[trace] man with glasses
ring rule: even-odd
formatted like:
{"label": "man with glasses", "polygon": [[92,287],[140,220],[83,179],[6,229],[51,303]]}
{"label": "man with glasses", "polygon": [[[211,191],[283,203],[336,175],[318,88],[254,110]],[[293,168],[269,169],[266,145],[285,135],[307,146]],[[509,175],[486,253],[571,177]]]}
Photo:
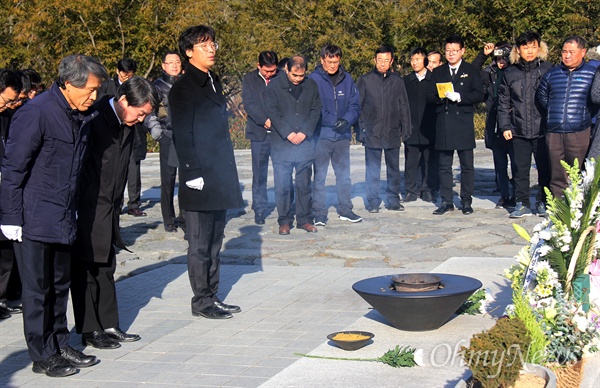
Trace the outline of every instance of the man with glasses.
{"label": "man with glasses", "polygon": [[[14,106],[14,102],[18,95],[18,91],[22,88],[21,80],[17,73],[10,70],[1,69],[0,72],[0,134],[1,138],[0,147],[0,159],[4,157],[11,115],[9,115],[9,107]],[[0,233],[0,320],[10,318],[12,314],[17,314],[22,313],[22,307],[10,305],[7,299],[7,292],[11,275],[16,276],[12,271],[17,269],[14,263],[15,260],[13,246],[13,242]]]}
{"label": "man with glasses", "polygon": [[[279,229],[279,235],[289,235],[295,218],[298,228],[310,233],[317,233],[317,228],[313,225],[312,202],[312,187],[311,180],[317,139],[316,130],[321,111],[321,103],[317,85],[313,80],[306,78],[307,62],[303,56],[291,56],[286,65],[286,77],[277,77],[269,86],[266,93],[267,113],[271,120],[272,126],[276,132],[272,138],[271,147],[274,172],[274,180]],[[295,197],[295,212],[291,201]],[[291,193],[295,190],[295,196]]]}
{"label": "man with glasses", "polygon": [[163,74],[153,83],[159,92],[160,104],[157,113],[153,113],[146,118],[145,123],[153,139],[157,140],[160,145],[159,153],[160,161],[161,196],[160,195],[162,217],[165,231],[169,233],[177,232],[177,228],[181,227],[185,231],[185,211],[179,205],[179,217],[176,217],[173,198],[179,164],[172,140],[172,128],[169,107],[168,95],[172,86],[181,74],[182,66],[179,54],[174,51],[168,51],[163,55],[162,64]]}
{"label": "man with glasses", "polygon": [[455,150],[458,154],[461,170],[461,183],[460,196],[463,215],[473,214],[472,197],[474,189],[474,155],[473,150],[476,146],[474,128],[474,105],[484,101],[483,85],[479,69],[462,60],[465,51],[463,39],[457,35],[452,35],[445,40],[445,55],[447,62],[433,70],[433,80],[438,86],[442,84],[451,85],[452,91],[447,91],[440,97],[438,90],[432,89],[428,97],[428,101],[436,105],[436,134],[435,147],[439,153],[439,170],[440,192],[442,199],[441,205],[432,214],[441,215],[454,210],[453,197],[453,183],[452,164]]}
{"label": "man with glasses", "polygon": [[0,204],[1,230],[7,238],[15,241],[15,252],[23,286],[22,295],[24,331],[34,373],[44,373],[51,377],[63,377],[77,373],[81,367],[90,367],[98,362],[95,356],[88,356],[69,346],[69,332],[66,315],[70,283],[72,247],[76,236],[76,188],[87,145],[89,130],[88,124],[98,113],[90,110],[96,98],[97,90],[108,76],[102,64],[94,58],[81,55],[71,55],[60,61],[58,78],[49,91],[25,104],[14,116],[2,164],[1,200]]}
{"label": "man with glasses", "polygon": [[357,138],[362,141],[365,148],[366,176],[367,210],[371,213],[378,213],[382,201],[379,194],[382,151],[385,156],[387,182],[386,193],[387,204],[386,209],[394,211],[403,211],[404,207],[400,203],[400,196],[401,176],[399,164],[401,142],[410,137],[412,128],[409,103],[404,82],[400,76],[391,70],[394,53],[392,48],[388,46],[381,46],[375,52],[374,60],[375,68],[370,72],[360,77],[357,82],[360,97],[361,115],[358,121],[360,129]]}
{"label": "man with glasses", "polygon": [[210,70],[215,64],[218,45],[215,41],[215,32],[210,26],[198,25],[185,30],[179,38],[180,52],[188,61],[184,74],[173,85],[169,93],[169,99],[174,143],[180,165],[180,180],[185,183],[179,187],[179,199],[181,208],[186,210],[186,222],[188,241],[187,265],[190,281],[194,296],[191,301],[192,315],[213,319],[226,319],[241,311],[239,306],[225,304],[218,297],[220,266],[220,252],[223,241],[227,209],[244,208],[227,118],[227,102],[218,76]]}
{"label": "man with glasses", "polygon": [[242,87],[242,97],[244,108],[247,114],[246,133],[246,138],[251,141],[252,170],[252,208],[254,212],[254,220],[257,225],[265,225],[265,215],[267,211],[268,199],[267,189],[268,167],[271,151],[271,121],[266,112],[265,99],[265,94],[267,86],[277,74],[278,57],[274,51],[264,51],[259,54],[257,68],[244,76]]}
{"label": "man with glasses", "polygon": [[330,160],[336,177],[336,191],[339,204],[337,210],[340,220],[355,223],[362,221],[361,217],[354,213],[351,197],[352,186],[350,176],[350,151],[351,127],[356,121],[360,113],[360,100],[357,87],[351,76],[340,63],[342,56],[342,50],[338,46],[328,45],[322,48],[321,53],[320,64],[309,77],[317,83],[322,104],[319,139],[316,146],[313,203],[315,222],[315,226],[326,226],[328,209],[326,205],[326,180]]}

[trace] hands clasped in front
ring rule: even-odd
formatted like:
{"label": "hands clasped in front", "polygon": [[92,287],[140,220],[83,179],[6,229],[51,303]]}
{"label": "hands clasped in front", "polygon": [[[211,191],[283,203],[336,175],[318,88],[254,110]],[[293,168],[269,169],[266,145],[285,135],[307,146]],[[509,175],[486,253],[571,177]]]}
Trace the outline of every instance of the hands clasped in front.
{"label": "hands clasped in front", "polygon": [[287,138],[291,143],[295,145],[299,145],[300,143],[306,139],[306,135],[300,132],[293,132],[289,134]]}

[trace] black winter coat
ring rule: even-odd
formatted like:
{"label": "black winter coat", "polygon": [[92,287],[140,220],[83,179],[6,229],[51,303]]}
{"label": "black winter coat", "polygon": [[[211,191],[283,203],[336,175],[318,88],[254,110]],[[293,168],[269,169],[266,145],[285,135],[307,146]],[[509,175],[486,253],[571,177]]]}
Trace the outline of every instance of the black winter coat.
{"label": "black winter coat", "polygon": [[[315,149],[318,138],[316,129],[321,113],[321,102],[317,84],[312,79],[306,78],[300,85],[302,91],[298,98],[291,94],[292,87],[287,76],[282,75],[269,82],[266,93],[266,112],[272,123],[272,127],[275,132],[271,138],[271,153],[273,160],[298,162],[315,159]],[[293,132],[300,132],[307,136],[305,140],[297,145],[292,144],[287,138]]]}
{"label": "black winter coat", "polygon": [[243,77],[242,92],[242,97],[244,108],[247,114],[246,133],[246,138],[253,141],[264,141],[267,135],[267,130],[264,126],[266,121],[269,117],[266,112],[266,99],[265,95],[267,86],[265,81],[259,73],[258,69],[248,73]]}
{"label": "black winter coat", "polygon": [[476,148],[474,129],[474,105],[484,101],[483,83],[481,79],[480,70],[463,60],[453,81],[448,63],[444,64],[433,70],[433,79],[435,83],[453,82],[454,91],[460,93],[461,102],[453,102],[445,98],[440,100],[437,89],[428,96],[428,101],[436,104],[436,137],[435,148],[439,150],[467,150]]}
{"label": "black winter coat", "polygon": [[434,144],[435,140],[435,127],[436,123],[435,112],[435,105],[427,103],[427,95],[431,93],[435,88],[432,78],[432,74],[428,69],[424,78],[421,82],[413,71],[404,77],[404,81],[409,102],[410,108],[410,114],[412,125],[412,134],[405,143],[408,145],[425,145]]}
{"label": "black winter coat", "polygon": [[74,259],[102,263],[107,263],[110,257],[111,248],[113,244],[120,248],[126,248],[119,233],[119,219],[134,136],[133,127],[121,126],[117,117],[109,102],[110,97],[105,97],[94,105],[99,112],[99,116],[90,123],[89,144],[86,156],[82,168],[80,182],[78,190],[78,201],[77,238]]}
{"label": "black winter coat", "polygon": [[411,116],[406,88],[403,80],[398,74],[387,71],[384,75],[375,69],[360,77],[357,83],[361,104],[361,115],[358,121],[366,147],[380,149],[400,148],[403,139],[408,139],[412,132]]}
{"label": "black winter coat", "polygon": [[541,108],[535,97],[536,91],[542,77],[553,65],[537,58],[533,61],[527,62],[520,60],[505,70],[504,76],[498,91],[498,127],[501,133],[507,130],[512,132],[513,137],[528,139],[535,139],[544,135],[545,123],[542,119]]}
{"label": "black winter coat", "polygon": [[[208,74],[188,63],[185,73],[173,85],[169,94],[169,102],[173,134],[173,140],[180,165],[179,203],[182,209],[190,211],[210,211],[243,208],[243,204],[232,143],[229,132],[226,101],[218,75],[211,73],[216,93],[213,89]],[[191,189],[184,183],[200,177],[204,178],[204,186],[202,190]]]}

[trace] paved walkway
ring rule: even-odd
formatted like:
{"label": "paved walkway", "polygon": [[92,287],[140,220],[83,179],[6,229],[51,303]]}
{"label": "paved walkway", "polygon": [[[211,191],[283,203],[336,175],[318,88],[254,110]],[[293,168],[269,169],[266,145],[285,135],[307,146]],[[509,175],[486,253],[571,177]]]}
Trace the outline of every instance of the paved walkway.
{"label": "paved walkway", "polygon": [[[230,215],[224,247],[220,294],[227,302],[241,305],[244,311],[225,321],[194,318],[190,312],[190,292],[185,263],[186,244],[182,232],[167,234],[162,227],[158,197],[158,157],[152,154],[142,164],[143,208],[149,215],[144,218],[122,217],[124,235],[134,253],[122,252],[118,255],[118,289],[122,327],[143,337],[141,341],[127,344],[116,350],[85,349],[87,353],[98,355],[102,363],[68,378],[54,379],[33,373],[23,337],[21,317],[17,316],[0,322],[0,387],[130,387],[134,386],[281,387],[358,387],[367,386],[435,387],[454,386],[466,371],[447,350],[468,339],[472,334],[490,326],[503,309],[509,295],[506,283],[501,274],[523,243],[513,230],[506,211],[494,209],[493,172],[490,152],[478,147],[476,154],[476,186],[475,215],[463,216],[460,211],[442,216],[433,216],[434,205],[420,201],[407,204],[405,212],[366,213],[362,199],[364,176],[362,150],[356,146],[352,150],[353,187],[355,211],[365,219],[357,225],[339,221],[332,206],[328,225],[312,235],[294,228],[289,236],[277,235],[276,212],[272,213],[264,226],[255,226],[249,206]],[[395,273],[428,271],[457,273],[477,277],[496,294],[498,308],[489,316],[457,317],[436,331],[417,333],[402,332],[391,327],[350,288],[354,282],[369,277]],[[294,353],[349,357],[377,357],[397,344],[425,349],[428,365],[421,368],[397,369],[376,363],[298,358]],[[345,352],[327,343],[326,335],[346,328],[353,328],[376,333],[372,344],[356,352]],[[236,155],[245,199],[250,202],[250,156],[248,151],[237,151]],[[585,387],[599,386],[600,358],[588,362]],[[528,229],[540,220],[535,216],[516,221]],[[79,334],[70,336],[73,347],[82,349]],[[335,203],[334,187],[330,185],[330,202]]]}

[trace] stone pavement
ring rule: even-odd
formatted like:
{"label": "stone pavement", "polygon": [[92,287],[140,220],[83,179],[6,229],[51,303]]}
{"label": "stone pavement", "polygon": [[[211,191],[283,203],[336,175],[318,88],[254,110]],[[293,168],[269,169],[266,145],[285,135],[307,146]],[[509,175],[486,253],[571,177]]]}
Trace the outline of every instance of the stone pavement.
{"label": "stone pavement", "polygon": [[[432,387],[453,386],[464,374],[465,369],[453,361],[438,360],[445,345],[454,346],[494,322],[490,316],[458,317],[434,332],[410,333],[393,329],[351,289],[352,283],[368,277],[405,272],[451,272],[479,277],[496,295],[499,307],[492,315],[500,314],[507,295],[506,281],[500,275],[523,243],[513,230],[506,211],[494,209],[495,197],[492,192],[494,183],[491,155],[479,142],[476,154],[476,184],[475,215],[465,216],[459,211],[443,216],[433,216],[434,205],[420,201],[407,204],[404,212],[381,211],[378,215],[366,213],[362,199],[364,176],[362,149],[354,146],[351,153],[355,211],[365,219],[356,225],[338,220],[332,206],[328,225],[313,235],[294,229],[289,237],[277,235],[276,212],[272,213],[264,226],[255,226],[249,207],[232,212],[226,230],[220,296],[229,303],[239,304],[244,311],[230,320],[218,321],[192,317],[190,310],[190,292],[185,263],[186,244],[182,232],[166,234],[160,220],[158,157],[152,154],[142,163],[143,209],[149,215],[144,218],[122,217],[123,233],[133,252],[119,252],[118,290],[122,328],[142,335],[142,341],[124,344],[117,350],[86,349],[87,353],[98,355],[102,363],[68,378],[56,379],[32,373],[23,336],[20,315],[0,322],[0,387],[79,386],[91,387],[174,386],[272,387],[385,386]],[[321,355],[377,357],[397,344],[424,348],[430,363],[424,368],[395,369],[377,363],[319,360],[300,358],[293,353],[308,353]],[[376,335],[372,344],[355,353],[345,352],[327,343],[326,334],[347,328],[371,331]],[[236,156],[245,200],[250,203],[250,151],[237,151]],[[529,230],[539,220],[536,216],[516,221]],[[587,362],[587,370],[598,371],[600,366],[597,358]],[[82,350],[79,334],[71,336],[71,345]],[[597,386],[597,375],[587,376],[586,387]],[[333,179],[329,187],[331,204],[335,203]]]}

